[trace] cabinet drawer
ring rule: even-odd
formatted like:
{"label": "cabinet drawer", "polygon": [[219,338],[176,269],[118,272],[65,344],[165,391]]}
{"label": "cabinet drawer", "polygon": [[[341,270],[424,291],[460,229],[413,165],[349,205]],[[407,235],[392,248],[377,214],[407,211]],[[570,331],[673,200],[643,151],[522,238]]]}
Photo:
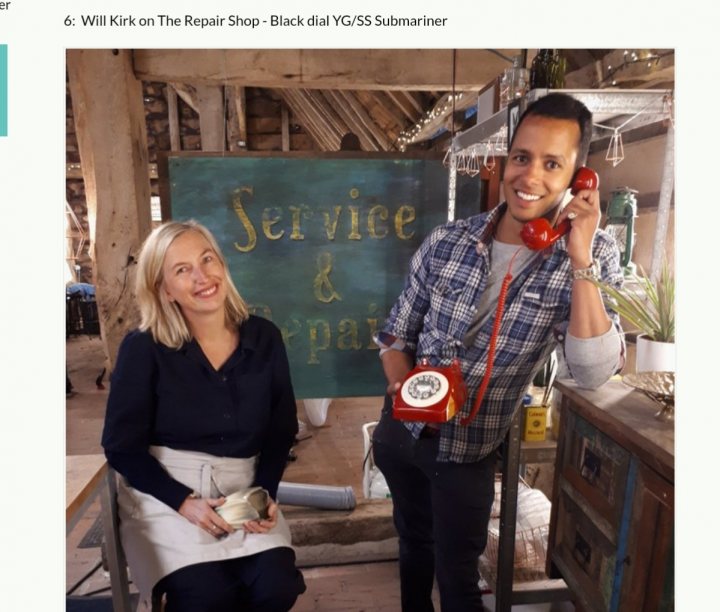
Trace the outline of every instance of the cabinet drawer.
{"label": "cabinet drawer", "polygon": [[561,475],[617,530],[620,523],[625,497],[625,491],[630,458],[630,454],[610,438],[577,414],[570,413],[565,434],[565,444],[561,467]]}
{"label": "cabinet drawer", "polygon": [[605,612],[609,610],[613,590],[616,561],[616,542],[605,526],[602,518],[593,515],[594,511],[585,505],[583,501],[565,482],[560,488],[558,500],[557,528],[552,549],[552,559],[559,569],[571,590],[579,597],[584,608],[596,612]]}

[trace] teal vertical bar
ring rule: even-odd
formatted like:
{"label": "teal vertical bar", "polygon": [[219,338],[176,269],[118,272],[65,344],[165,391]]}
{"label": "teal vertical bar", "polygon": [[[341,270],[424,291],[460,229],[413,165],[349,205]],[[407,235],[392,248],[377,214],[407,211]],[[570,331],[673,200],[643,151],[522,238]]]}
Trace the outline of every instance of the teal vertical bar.
{"label": "teal vertical bar", "polygon": [[7,136],[8,130],[8,107],[7,68],[7,45],[1,43],[0,48],[0,137],[4,137]]}

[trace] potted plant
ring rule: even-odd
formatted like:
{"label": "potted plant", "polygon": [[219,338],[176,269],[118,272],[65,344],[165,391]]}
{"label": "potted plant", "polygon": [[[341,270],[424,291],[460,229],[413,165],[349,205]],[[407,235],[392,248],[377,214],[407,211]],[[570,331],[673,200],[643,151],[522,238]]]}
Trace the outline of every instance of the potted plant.
{"label": "potted plant", "polygon": [[657,280],[650,279],[641,270],[641,274],[632,274],[627,277],[624,285],[620,289],[599,281],[595,283],[605,295],[606,303],[634,328],[626,330],[639,332],[636,345],[636,371],[675,371],[675,325],[674,276],[665,262]]}

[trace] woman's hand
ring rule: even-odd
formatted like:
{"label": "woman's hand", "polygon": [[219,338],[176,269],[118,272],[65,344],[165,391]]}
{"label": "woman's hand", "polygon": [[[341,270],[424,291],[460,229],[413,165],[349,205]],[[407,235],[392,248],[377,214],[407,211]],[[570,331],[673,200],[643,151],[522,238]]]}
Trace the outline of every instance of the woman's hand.
{"label": "woman's hand", "polygon": [[277,517],[278,507],[275,501],[274,502],[271,498],[267,506],[268,514],[268,519],[263,519],[248,521],[243,524],[244,530],[248,533],[267,533],[273,529],[277,524]]}
{"label": "woman's hand", "polygon": [[217,498],[201,498],[190,495],[182,503],[178,511],[185,519],[219,539],[235,531],[232,526],[225,521],[222,517],[215,512],[214,508],[222,505],[225,501],[225,497]]}

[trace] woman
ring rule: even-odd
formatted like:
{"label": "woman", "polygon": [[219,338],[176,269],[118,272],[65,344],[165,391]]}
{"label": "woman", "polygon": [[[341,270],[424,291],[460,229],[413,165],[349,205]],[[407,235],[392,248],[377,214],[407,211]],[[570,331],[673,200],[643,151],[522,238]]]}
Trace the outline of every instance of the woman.
{"label": "woman", "polygon": [[[290,544],[290,533],[274,499],[297,428],[296,407],[286,354],[278,328],[268,321],[251,315],[235,287],[216,241],[206,228],[192,220],[185,223],[169,222],[155,229],[145,241],[138,260],[136,294],[141,315],[140,329],[129,333],[121,344],[112,378],[102,442],[109,464],[122,476],[118,492],[121,537],[133,580],[143,597],[165,592],[167,612],[220,612],[242,610],[277,612],[289,610],[305,587]],[[237,531],[215,511],[231,493],[253,486],[263,487],[269,492],[268,518],[247,522]]]}

